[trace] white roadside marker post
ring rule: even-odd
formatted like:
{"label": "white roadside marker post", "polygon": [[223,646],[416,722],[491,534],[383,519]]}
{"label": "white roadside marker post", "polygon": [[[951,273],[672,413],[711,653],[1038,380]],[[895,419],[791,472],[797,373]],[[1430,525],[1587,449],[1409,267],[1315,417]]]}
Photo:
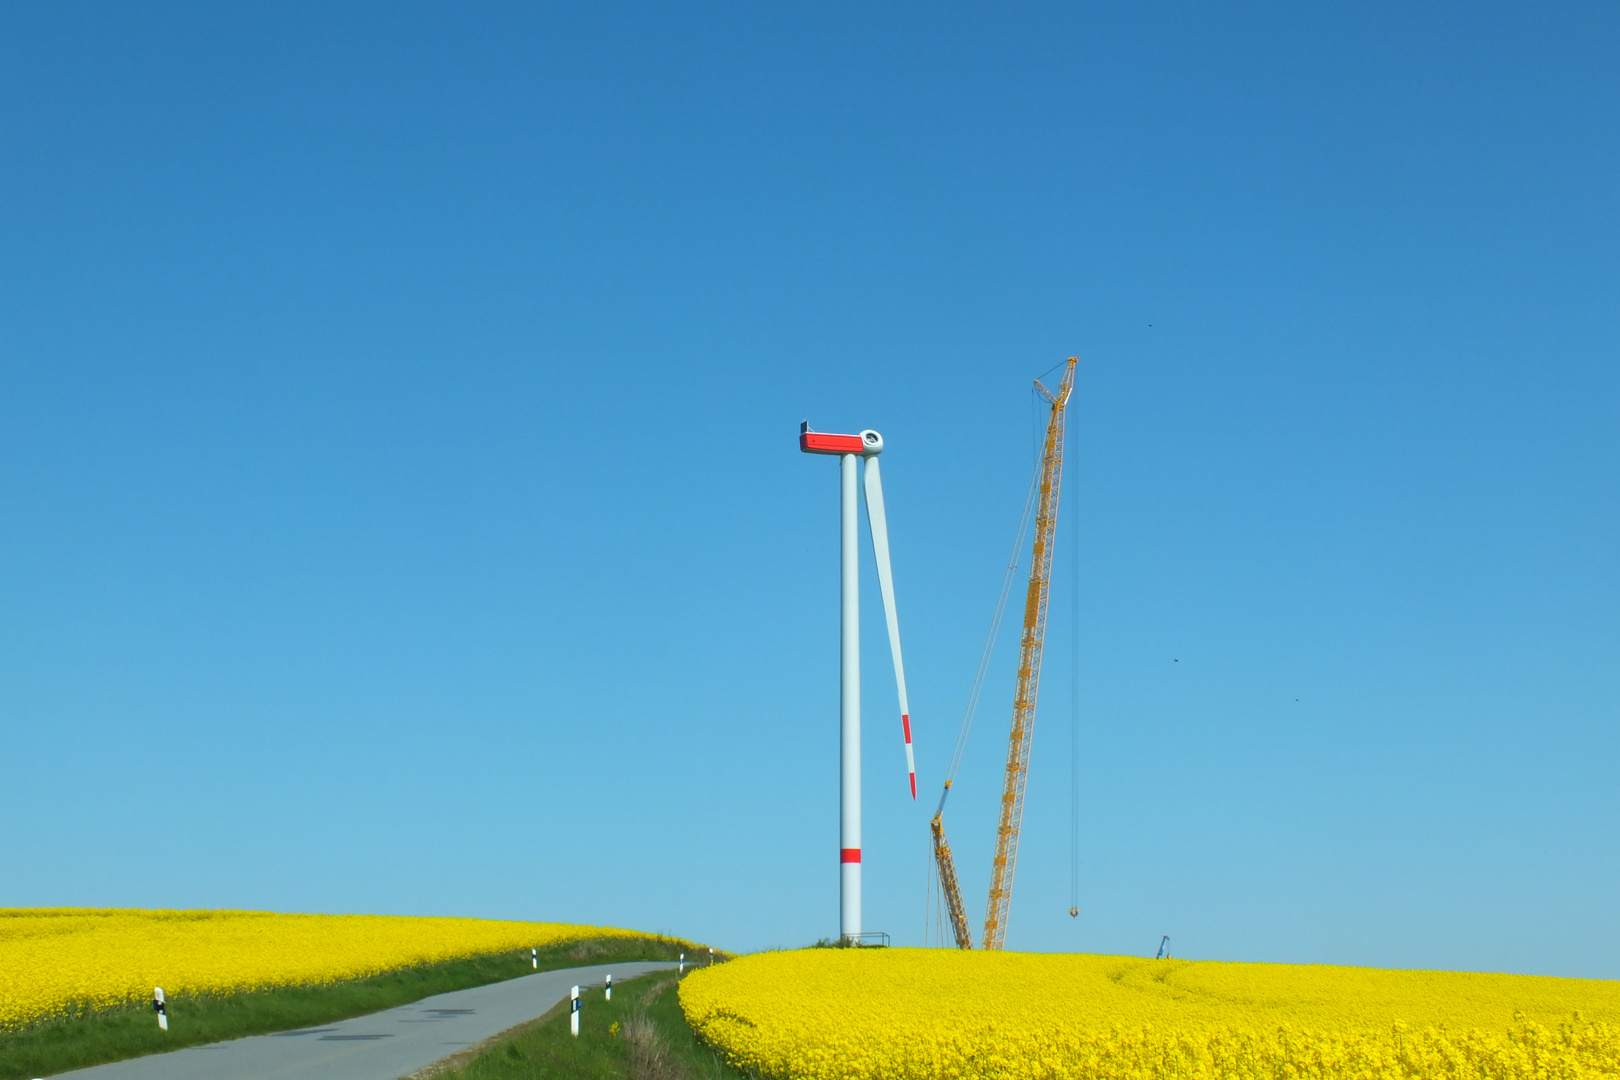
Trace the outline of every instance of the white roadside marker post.
{"label": "white roadside marker post", "polygon": [[713,963],[714,951],[712,947],[709,947],[708,951],[709,955],[709,966],[712,966]]}
{"label": "white roadside marker post", "polygon": [[168,1022],[166,1012],[166,1003],[164,993],[161,987],[155,987],[153,1005],[156,1013],[160,1030],[168,1031]]}
{"label": "white roadside marker post", "polygon": [[678,975],[684,975],[684,952],[681,952],[679,958],[679,962]]}
{"label": "white roadside marker post", "polygon": [[571,992],[570,1027],[572,1036],[577,1037],[579,1033],[579,1020],[582,1003],[580,997],[580,986],[574,985]]}
{"label": "white roadside marker post", "polygon": [[605,1000],[611,1001],[612,997],[612,976],[610,972],[606,977]]}
{"label": "white roadside marker post", "polygon": [[532,965],[535,970],[538,968],[537,949],[531,947],[531,955]]}

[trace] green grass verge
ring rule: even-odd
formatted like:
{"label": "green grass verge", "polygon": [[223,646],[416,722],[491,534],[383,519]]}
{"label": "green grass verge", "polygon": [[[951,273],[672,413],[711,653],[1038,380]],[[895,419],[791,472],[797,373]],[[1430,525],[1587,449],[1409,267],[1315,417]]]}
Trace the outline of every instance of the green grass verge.
{"label": "green grass verge", "polygon": [[677,977],[671,972],[650,974],[616,985],[612,1002],[605,1001],[601,988],[585,990],[579,1037],[571,1036],[567,1002],[487,1047],[474,1049],[469,1059],[455,1062],[434,1080],[704,1080],[746,1080],[745,1075],[727,1066],[721,1056],[700,1042],[686,1022],[678,1002]]}
{"label": "green grass verge", "polygon": [[[170,995],[167,1008],[171,1030],[162,1033],[149,1007],[109,1010],[74,1019],[46,1023],[21,1032],[0,1034],[0,1080],[27,1080],[92,1065],[257,1034],[314,1026],[402,1005],[432,995],[506,980],[534,972],[529,951],[525,950],[415,967],[340,984],[283,988],[226,995]],[[675,938],[592,938],[540,950],[540,969],[545,970],[622,960],[674,960],[681,951],[695,956],[698,946]]]}

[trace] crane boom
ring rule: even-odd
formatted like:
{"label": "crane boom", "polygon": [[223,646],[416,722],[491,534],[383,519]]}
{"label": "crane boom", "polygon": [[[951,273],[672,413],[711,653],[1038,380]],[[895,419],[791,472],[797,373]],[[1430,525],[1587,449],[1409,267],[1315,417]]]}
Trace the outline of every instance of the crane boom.
{"label": "crane boom", "polygon": [[939,804],[931,823],[934,856],[945,906],[950,917],[953,936],[958,949],[973,948],[971,933],[950,846],[945,836],[942,816],[944,807],[963,756],[1015,576],[1027,529],[1037,501],[1040,476],[1039,470],[1032,476],[1013,547],[997,598],[993,614],[951,760],[946,775]]}
{"label": "crane boom", "polygon": [[[1011,896],[1038,691],[1062,469],[1066,406],[1073,386],[1077,357],[1070,357],[1055,395],[1038,381],[1034,384],[1051,405],[1041,465],[1039,498],[1016,689],[995,854],[985,922],[983,948],[1002,950]],[[936,831],[936,847],[944,834]]]}
{"label": "crane boom", "polygon": [[972,949],[971,935],[949,844],[945,837],[942,820],[943,797],[940,811],[933,818],[930,825],[932,836],[933,850],[941,884],[941,888],[955,941],[958,949]]}

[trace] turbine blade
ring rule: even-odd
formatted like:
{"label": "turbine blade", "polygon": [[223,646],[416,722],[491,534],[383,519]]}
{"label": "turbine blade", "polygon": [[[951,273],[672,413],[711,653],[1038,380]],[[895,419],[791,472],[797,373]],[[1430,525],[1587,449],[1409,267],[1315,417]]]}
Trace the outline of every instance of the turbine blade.
{"label": "turbine blade", "polygon": [[911,794],[915,801],[917,788],[909,712],[892,575],[887,527],[878,457],[865,457],[864,484],[868,515],[897,685]]}

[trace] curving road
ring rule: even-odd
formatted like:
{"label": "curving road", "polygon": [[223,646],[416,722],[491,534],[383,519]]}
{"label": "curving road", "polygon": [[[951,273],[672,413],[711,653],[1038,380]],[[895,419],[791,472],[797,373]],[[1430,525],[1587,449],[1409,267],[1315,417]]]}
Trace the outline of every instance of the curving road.
{"label": "curving road", "polygon": [[[245,1038],[56,1074],[86,1080],[397,1080],[544,1013],[568,995],[572,986],[600,986],[610,972],[619,980],[676,966],[666,962],[631,962],[542,972],[504,982],[429,997],[411,1004],[322,1026]],[[170,1020],[172,1025],[184,1024],[183,1012]]]}

